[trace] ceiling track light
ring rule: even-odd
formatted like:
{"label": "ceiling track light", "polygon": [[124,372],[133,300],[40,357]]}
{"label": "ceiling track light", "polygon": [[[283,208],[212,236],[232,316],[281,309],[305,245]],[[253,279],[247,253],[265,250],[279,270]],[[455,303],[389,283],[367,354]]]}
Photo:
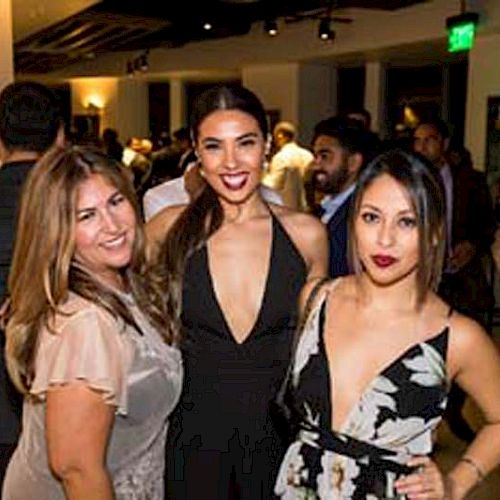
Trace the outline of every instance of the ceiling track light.
{"label": "ceiling track light", "polygon": [[335,37],[335,31],[331,27],[331,19],[328,15],[320,19],[318,30],[318,36],[321,40],[326,41],[333,41]]}
{"label": "ceiling track light", "polygon": [[278,25],[276,19],[272,18],[273,19],[266,19],[264,22],[264,31],[270,36],[276,36],[278,33]]}
{"label": "ceiling track light", "polygon": [[136,73],[141,72],[147,72],[149,69],[149,60],[148,62],[149,48],[142,53],[142,54],[137,57],[133,59],[128,60],[126,64],[126,73],[129,77],[133,77]]}

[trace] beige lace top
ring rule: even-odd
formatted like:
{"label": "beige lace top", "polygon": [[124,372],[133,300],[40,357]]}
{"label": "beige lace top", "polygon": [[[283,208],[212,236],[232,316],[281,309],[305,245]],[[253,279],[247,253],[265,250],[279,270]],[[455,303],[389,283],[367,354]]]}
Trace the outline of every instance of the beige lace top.
{"label": "beige lace top", "polygon": [[47,458],[44,419],[46,394],[51,385],[81,380],[101,393],[105,402],[117,408],[107,453],[107,466],[112,478],[116,498],[122,500],[163,500],[164,448],[168,417],[178,401],[182,384],[182,365],[180,351],[176,348],[165,344],[159,334],[146,320],[130,296],[122,295],[144,335],[139,334],[135,329],[114,318],[102,308],[76,295],[72,294],[59,315],[54,320],[54,334],[44,328],[40,335],[35,366],[35,378],[30,392],[32,397],[26,398],[23,410],[23,430],[18,447],[10,463],[2,495],[3,500],[52,500],[65,499],[61,483],[50,473]]}

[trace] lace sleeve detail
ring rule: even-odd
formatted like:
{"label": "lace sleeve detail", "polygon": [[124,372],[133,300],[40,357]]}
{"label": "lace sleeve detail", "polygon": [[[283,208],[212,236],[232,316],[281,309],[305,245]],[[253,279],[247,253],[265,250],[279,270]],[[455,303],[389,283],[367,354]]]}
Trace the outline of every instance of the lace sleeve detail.
{"label": "lace sleeve detail", "polygon": [[55,334],[43,327],[40,337],[35,363],[35,376],[30,390],[30,394],[44,401],[47,391],[51,385],[65,384],[74,381],[86,381],[89,387],[101,393],[106,403],[117,407],[117,412],[125,414],[127,410],[127,393],[126,386],[128,369],[133,356],[132,345],[129,341],[127,333],[118,322],[105,311],[92,304],[68,316],[57,317],[55,321]]}

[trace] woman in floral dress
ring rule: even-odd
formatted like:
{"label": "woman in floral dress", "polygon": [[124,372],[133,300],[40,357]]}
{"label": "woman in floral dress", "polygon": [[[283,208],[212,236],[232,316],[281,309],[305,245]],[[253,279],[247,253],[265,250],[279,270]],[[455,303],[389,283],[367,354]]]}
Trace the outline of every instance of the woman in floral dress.
{"label": "woman in floral dress", "polygon": [[[308,284],[303,291],[305,306],[303,325],[297,336],[294,357],[279,399],[296,436],[282,463],[274,492],[282,499],[372,499],[384,498],[415,499],[462,499],[500,460],[500,360],[497,349],[478,324],[450,309],[434,292],[438,283],[445,246],[444,201],[439,176],[419,158],[396,149],[378,157],[359,177],[351,218],[351,258],[356,274],[325,284]],[[471,445],[446,477],[430,457],[433,443],[432,435],[441,419],[452,379],[475,399],[484,414],[486,422]]]}

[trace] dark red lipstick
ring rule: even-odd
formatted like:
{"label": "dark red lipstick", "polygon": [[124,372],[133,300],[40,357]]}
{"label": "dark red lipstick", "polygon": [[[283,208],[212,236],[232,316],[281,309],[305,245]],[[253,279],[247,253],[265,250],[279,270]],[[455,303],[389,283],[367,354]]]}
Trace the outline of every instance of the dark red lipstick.
{"label": "dark red lipstick", "polygon": [[398,261],[398,259],[389,255],[386,255],[379,254],[371,256],[372,261],[374,262],[377,267],[384,268],[388,267],[392,265]]}

